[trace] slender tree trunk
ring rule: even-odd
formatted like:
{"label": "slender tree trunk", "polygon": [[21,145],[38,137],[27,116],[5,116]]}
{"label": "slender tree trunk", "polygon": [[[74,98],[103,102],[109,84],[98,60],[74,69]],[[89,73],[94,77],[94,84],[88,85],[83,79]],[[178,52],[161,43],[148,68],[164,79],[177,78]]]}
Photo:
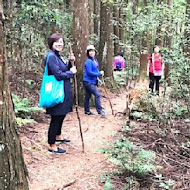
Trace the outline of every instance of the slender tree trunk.
{"label": "slender tree trunk", "polygon": [[121,43],[124,43],[124,16],[123,7],[121,6],[119,10],[119,39]]}
{"label": "slender tree trunk", "polygon": [[[171,32],[172,34],[171,28],[172,20],[171,15],[168,15],[168,22],[166,30],[168,31],[169,36],[166,36],[165,42],[167,43],[165,44],[168,49],[171,49],[172,43],[172,39]],[[170,70],[170,63],[165,63],[165,70],[164,72],[165,78],[167,81],[169,86],[171,86],[171,80],[169,76]],[[173,0],[167,0],[168,5],[171,10],[173,7]]]}
{"label": "slender tree trunk", "polygon": [[190,0],[186,0],[186,19],[185,30],[184,34],[186,41],[185,45],[184,46],[184,51],[189,58],[190,56]]}
{"label": "slender tree trunk", "polygon": [[119,8],[117,5],[113,7],[114,21],[115,25],[114,23],[114,33],[115,37],[114,42],[114,55],[117,55],[117,53],[119,50]]}
{"label": "slender tree trunk", "polygon": [[[147,58],[148,54],[148,49],[150,48],[148,48],[150,45],[150,35],[146,33],[145,33],[142,38],[141,46],[140,61],[139,73],[138,80],[140,82],[142,82],[148,79],[147,74],[147,66],[148,62]],[[144,0],[144,6],[148,5],[147,4],[146,0],[145,2]]]}
{"label": "slender tree trunk", "polygon": [[101,69],[103,69],[105,72],[105,76],[108,77],[112,76],[113,74],[112,64],[113,60],[113,45],[112,38],[113,28],[112,21],[113,17],[112,12],[113,9],[112,4],[108,3],[105,3],[105,4],[101,2],[101,8],[100,19],[101,17],[100,24],[100,38],[99,57],[99,61]]}
{"label": "slender tree trunk", "polygon": [[92,35],[94,32],[94,21],[93,17],[94,13],[94,0],[90,0],[89,2],[88,0],[88,14],[89,22],[88,20],[89,24],[89,35]]}
{"label": "slender tree trunk", "polygon": [[78,1],[73,1],[73,43],[74,41],[73,48],[76,57],[76,61],[75,61],[77,68],[78,91],[79,99],[79,104],[82,105],[84,100],[83,101],[84,96],[83,87],[82,80],[83,82],[83,77],[84,63],[86,59],[86,48],[88,44],[89,38],[89,33],[88,6],[88,0],[76,0]]}
{"label": "slender tree trunk", "polygon": [[[156,36],[155,45],[159,45],[157,46],[163,47],[164,45],[164,35],[165,35],[163,31],[162,32],[162,28],[165,26],[163,24],[166,24],[162,22],[164,21],[161,21],[159,24],[159,25],[156,31]],[[160,0],[161,1],[158,0],[157,3],[157,4],[161,4],[163,2]]]}
{"label": "slender tree trunk", "polygon": [[132,8],[133,14],[136,14],[137,12],[139,0],[132,0],[133,3]]}
{"label": "slender tree trunk", "polygon": [[99,0],[94,0],[94,17],[95,15],[94,22],[94,32],[99,38],[100,34],[100,5],[101,1]]}
{"label": "slender tree trunk", "polygon": [[11,97],[9,85],[6,58],[5,39],[3,21],[4,16],[3,13],[3,4],[2,0],[0,0],[0,172],[1,170],[0,177],[0,189],[5,190],[28,190],[28,184],[26,174],[26,169],[23,158],[21,145],[17,131],[17,130]]}

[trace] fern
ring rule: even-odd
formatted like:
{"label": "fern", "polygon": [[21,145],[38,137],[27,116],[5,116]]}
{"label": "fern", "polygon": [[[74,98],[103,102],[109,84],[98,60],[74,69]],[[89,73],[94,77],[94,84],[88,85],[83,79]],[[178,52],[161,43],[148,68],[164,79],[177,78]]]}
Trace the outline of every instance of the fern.
{"label": "fern", "polygon": [[22,99],[17,96],[18,95],[12,94],[14,106],[16,115],[18,116],[21,112],[23,115],[23,113],[27,115],[28,114],[32,112],[41,111],[42,109],[43,108],[36,107],[32,107],[30,103],[30,100],[28,98],[24,98]]}
{"label": "fern", "polygon": [[[102,149],[104,153],[108,155],[113,163],[116,165],[118,165],[122,166],[125,170],[130,171],[136,173],[140,176],[146,176],[148,173],[156,170],[156,166],[154,164],[156,157],[155,153],[151,151],[147,151],[142,148],[135,145],[131,142],[127,141],[125,141],[125,139],[118,140],[118,138],[115,142],[115,143],[109,145],[109,148],[105,149],[107,148]],[[111,145],[111,149],[110,147]]]}
{"label": "fern", "polygon": [[17,117],[16,120],[17,123],[19,127],[20,127],[29,123],[35,123],[37,122],[33,119],[22,119],[24,118]]}

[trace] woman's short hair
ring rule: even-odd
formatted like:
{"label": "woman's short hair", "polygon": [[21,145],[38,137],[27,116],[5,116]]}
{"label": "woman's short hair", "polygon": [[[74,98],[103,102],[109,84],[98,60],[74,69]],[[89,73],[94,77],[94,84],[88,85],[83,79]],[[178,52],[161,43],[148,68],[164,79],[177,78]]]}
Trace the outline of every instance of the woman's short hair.
{"label": "woman's short hair", "polygon": [[123,57],[123,52],[120,51],[116,54]]}
{"label": "woman's short hair", "polygon": [[58,33],[55,33],[53,34],[49,37],[48,38],[48,43],[49,49],[52,49],[54,41],[55,42],[56,42],[61,38],[62,38],[64,43],[64,39],[62,35]]}

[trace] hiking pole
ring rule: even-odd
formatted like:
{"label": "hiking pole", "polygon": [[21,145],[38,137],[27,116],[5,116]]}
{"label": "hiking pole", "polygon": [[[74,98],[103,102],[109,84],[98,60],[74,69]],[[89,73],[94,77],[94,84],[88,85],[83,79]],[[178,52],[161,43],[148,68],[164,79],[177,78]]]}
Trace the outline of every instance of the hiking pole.
{"label": "hiking pole", "polygon": [[102,81],[105,93],[106,93],[110,106],[112,111],[112,115],[114,115],[113,107],[110,99],[107,91],[104,79],[104,76],[102,74]]}
{"label": "hiking pole", "polygon": [[[82,129],[81,125],[81,121],[78,110],[78,93],[77,82],[77,78],[75,74],[74,75],[74,80],[75,94],[75,106],[77,117],[79,124],[80,134],[82,143],[83,153],[84,151],[84,143]],[[69,43],[68,45],[69,49],[69,53],[72,54],[73,54],[73,52],[71,44]],[[74,65],[75,67],[74,62],[75,61],[70,61],[73,67]]]}

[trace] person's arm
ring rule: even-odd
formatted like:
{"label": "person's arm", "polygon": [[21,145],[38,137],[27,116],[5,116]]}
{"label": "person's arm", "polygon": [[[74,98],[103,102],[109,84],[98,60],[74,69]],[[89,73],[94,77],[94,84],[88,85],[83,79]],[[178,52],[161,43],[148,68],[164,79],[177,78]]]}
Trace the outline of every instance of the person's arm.
{"label": "person's arm", "polygon": [[66,79],[73,78],[73,72],[69,70],[70,71],[67,71],[63,72],[60,68],[58,64],[58,59],[55,55],[51,54],[53,55],[49,55],[48,66],[48,68],[58,81]]}
{"label": "person's arm", "polygon": [[97,71],[99,72],[93,72],[92,69],[92,65],[91,61],[87,60],[85,63],[86,71],[89,76],[97,76],[95,77],[101,76],[101,74],[98,70],[97,68]]}
{"label": "person's arm", "polygon": [[147,67],[147,76],[149,76],[149,70],[150,64],[150,60],[148,60]]}

